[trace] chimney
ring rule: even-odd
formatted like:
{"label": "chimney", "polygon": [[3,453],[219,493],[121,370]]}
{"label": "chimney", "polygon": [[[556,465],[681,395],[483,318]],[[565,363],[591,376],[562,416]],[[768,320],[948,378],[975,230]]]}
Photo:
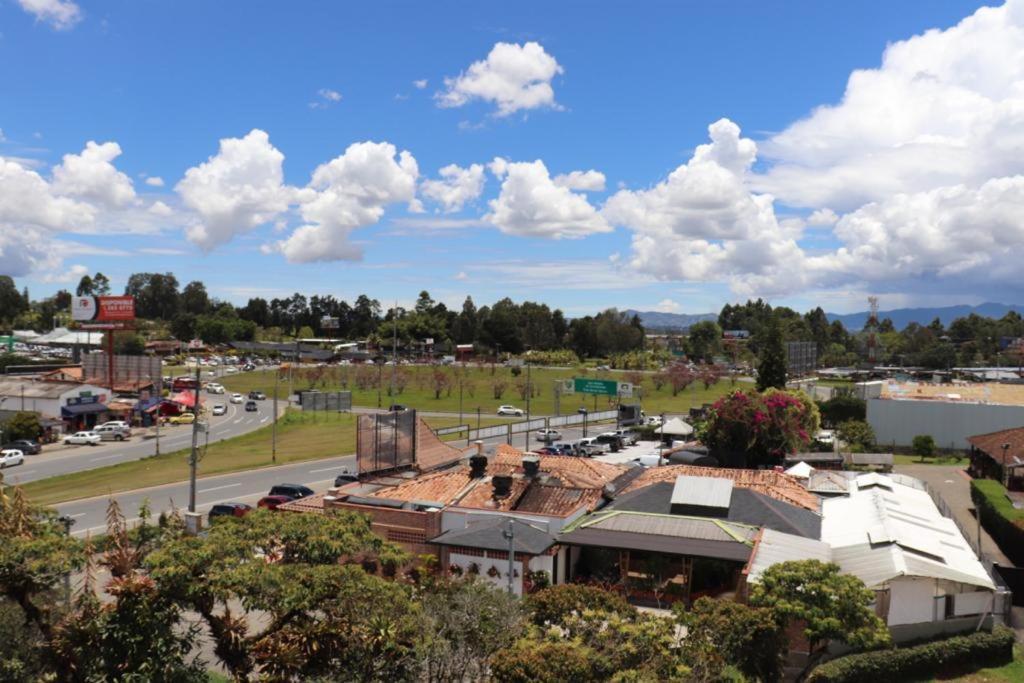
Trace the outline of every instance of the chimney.
{"label": "chimney", "polygon": [[479,453],[470,457],[469,461],[470,467],[470,478],[476,479],[484,477],[487,469],[487,457]]}
{"label": "chimney", "polygon": [[537,477],[540,471],[540,458],[536,455],[524,455],[522,459],[522,465],[526,478],[533,478]]}
{"label": "chimney", "polygon": [[492,477],[493,495],[495,499],[510,496],[513,479],[512,475],[496,475]]}

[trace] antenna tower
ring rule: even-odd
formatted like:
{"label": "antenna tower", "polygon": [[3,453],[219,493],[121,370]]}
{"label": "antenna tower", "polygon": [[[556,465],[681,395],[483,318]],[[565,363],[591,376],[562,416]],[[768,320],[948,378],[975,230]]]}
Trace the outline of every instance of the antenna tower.
{"label": "antenna tower", "polygon": [[879,323],[878,316],[878,296],[869,296],[868,298],[870,313],[865,328],[867,332],[867,343],[868,359],[871,364],[877,363],[877,332]]}

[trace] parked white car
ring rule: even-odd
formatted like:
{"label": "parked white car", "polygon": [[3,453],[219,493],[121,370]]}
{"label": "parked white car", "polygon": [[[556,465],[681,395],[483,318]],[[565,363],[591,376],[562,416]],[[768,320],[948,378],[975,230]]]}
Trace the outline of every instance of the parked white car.
{"label": "parked white car", "polygon": [[646,418],[646,425],[651,426],[662,426],[662,419],[660,415],[655,416],[650,416]]}
{"label": "parked white car", "polygon": [[98,445],[102,440],[101,436],[92,431],[81,431],[64,437],[62,441],[65,445]]}
{"label": "parked white car", "polygon": [[497,410],[497,415],[502,416],[514,416],[518,417],[524,415],[524,411],[513,406],[509,405],[501,405]]}
{"label": "parked white car", "polygon": [[241,393],[233,393],[230,398],[230,402],[234,404],[239,404],[243,403],[244,399]]}
{"label": "parked white car", "polygon": [[23,464],[24,462],[24,455],[22,451],[14,449],[8,449],[0,451],[0,468],[10,467]]}
{"label": "parked white car", "polygon": [[536,431],[536,440],[547,443],[558,441],[562,439],[561,433],[554,429],[541,429]]}

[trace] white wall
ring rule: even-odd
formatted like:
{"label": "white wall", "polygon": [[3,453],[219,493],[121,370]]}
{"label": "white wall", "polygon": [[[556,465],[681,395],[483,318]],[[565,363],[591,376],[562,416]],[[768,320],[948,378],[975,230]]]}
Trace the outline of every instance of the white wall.
{"label": "white wall", "polygon": [[[495,587],[504,590],[508,587],[508,558],[488,558],[452,552],[449,555],[449,563],[461,567],[465,576],[468,572],[468,568],[472,563],[476,563],[480,569],[478,576],[480,580],[491,582]],[[546,571],[550,577],[553,571],[553,557],[546,555],[531,558],[528,564],[528,571]],[[513,578],[513,590],[516,596],[522,596],[523,580],[523,569],[521,560],[514,560],[513,565],[514,572],[519,574]],[[491,577],[487,572],[492,567],[496,567],[499,572],[497,576]]]}
{"label": "white wall", "polygon": [[916,400],[870,399],[867,403],[867,420],[874,430],[879,447],[894,443],[898,446],[910,446],[914,436],[920,434],[931,434],[939,448],[969,449],[966,437],[1024,426],[1024,406]]}
{"label": "white wall", "polygon": [[889,626],[905,624],[911,624],[944,619],[944,613],[935,618],[935,602],[936,588],[934,579],[901,578],[890,582],[890,601],[888,621]]}

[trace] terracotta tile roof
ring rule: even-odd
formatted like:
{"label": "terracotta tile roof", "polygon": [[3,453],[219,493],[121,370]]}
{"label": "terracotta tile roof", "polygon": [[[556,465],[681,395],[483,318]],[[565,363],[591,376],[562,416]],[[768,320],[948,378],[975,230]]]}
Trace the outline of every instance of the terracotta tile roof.
{"label": "terracotta tile roof", "polygon": [[554,486],[538,483],[529,487],[516,506],[516,511],[562,517],[567,516],[584,506],[588,511],[593,510],[601,499],[601,490],[590,488],[591,489],[558,486]]}
{"label": "terracotta tile roof", "polygon": [[751,470],[701,467],[686,465],[669,465],[648,469],[626,486],[621,493],[628,493],[658,483],[675,481],[678,476],[697,476],[727,478],[732,479],[735,486],[755,491],[776,499],[817,512],[820,508],[819,498],[806,490],[797,479],[785,474],[771,470]]}
{"label": "terracotta tile roof", "polygon": [[452,503],[457,497],[471,482],[468,473],[470,468],[460,467],[455,469],[425,474],[393,486],[387,486],[367,495],[371,497],[407,501],[423,501],[438,502],[447,505]]}
{"label": "terracotta tile roof", "polygon": [[[1024,465],[1024,426],[985,434],[968,437],[967,441],[1001,465]],[[1009,448],[1003,450],[1003,444],[1009,444]]]}
{"label": "terracotta tile roof", "polygon": [[319,493],[303,498],[297,499],[281,505],[277,506],[278,511],[309,513],[324,514],[324,497],[328,494],[324,493]]}
{"label": "terracotta tile roof", "polygon": [[530,485],[531,481],[520,478],[513,479],[510,494],[499,499],[493,498],[493,486],[490,476],[482,479],[475,480],[475,485],[460,499],[454,503],[455,507],[464,508],[509,511],[517,508],[517,504]]}
{"label": "terracotta tile roof", "polygon": [[416,432],[416,466],[422,472],[433,470],[460,460],[463,456],[462,450],[440,440],[422,418],[417,417]]}
{"label": "terracotta tile roof", "polygon": [[[599,488],[614,481],[630,468],[624,465],[601,462],[586,458],[565,456],[539,455],[540,471],[556,477],[566,485],[584,488]],[[495,454],[488,463],[488,473],[499,473],[522,472],[521,464],[523,452],[510,446],[502,444],[498,446]]]}

